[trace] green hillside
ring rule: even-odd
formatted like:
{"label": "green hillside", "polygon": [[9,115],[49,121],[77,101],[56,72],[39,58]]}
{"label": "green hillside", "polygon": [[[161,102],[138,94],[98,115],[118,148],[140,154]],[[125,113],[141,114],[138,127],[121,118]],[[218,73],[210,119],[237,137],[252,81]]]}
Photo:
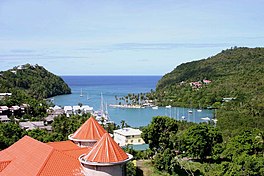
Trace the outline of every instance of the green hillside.
{"label": "green hillside", "polygon": [[12,69],[5,71],[0,72],[0,92],[9,92],[14,93],[17,91],[21,91],[35,98],[39,99],[46,98],[58,95],[67,94],[71,93],[71,90],[65,82],[60,77],[53,74],[48,71],[43,67],[42,66],[26,64],[26,65],[15,67]]}
{"label": "green hillside", "polygon": [[[157,100],[157,104],[164,106],[166,105],[192,107],[208,107],[217,108],[217,114],[219,122],[218,125],[224,129],[228,133],[232,130],[240,131],[240,128],[264,128],[264,48],[235,48],[237,47],[225,50],[215,56],[200,60],[182,64],[178,66],[171,72],[163,76],[157,85],[156,92],[152,93],[152,98]],[[208,80],[212,82],[206,84],[202,80]],[[191,85],[192,82],[196,82],[198,86]]]}

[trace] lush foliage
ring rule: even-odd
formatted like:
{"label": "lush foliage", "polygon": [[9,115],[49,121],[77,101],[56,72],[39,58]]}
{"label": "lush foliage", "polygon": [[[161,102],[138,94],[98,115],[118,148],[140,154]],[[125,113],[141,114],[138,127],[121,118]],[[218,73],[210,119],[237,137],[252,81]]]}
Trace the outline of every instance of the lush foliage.
{"label": "lush foliage", "polygon": [[[178,122],[168,123],[172,119],[164,117],[154,117],[151,123],[143,130],[142,137],[148,142],[153,142],[154,140],[157,147],[160,143],[163,147],[158,148],[156,147],[151,147],[148,158],[153,158],[152,162],[155,168],[161,171],[166,172],[171,175],[221,175],[225,176],[232,175],[263,175],[264,152],[263,131],[256,129],[241,131],[236,135],[228,140],[223,141],[222,135],[219,129],[209,124],[202,123],[198,124],[176,121]],[[168,134],[166,139],[166,137],[162,135],[163,131]],[[139,156],[138,153],[132,152],[135,156]],[[178,130],[174,131],[175,125],[176,124]],[[169,134],[173,131],[174,135]]]}
{"label": "lush foliage", "polygon": [[183,138],[181,146],[181,151],[185,151],[185,155],[192,157],[198,158],[202,160],[205,160],[207,156],[212,156],[215,147],[217,147],[223,142],[222,137],[222,136],[219,132],[215,127],[204,124],[198,124],[200,125],[195,125],[189,128],[182,137]]}
{"label": "lush foliage", "polygon": [[10,70],[1,72],[0,81],[0,92],[10,92],[12,93],[17,90],[21,90],[32,96],[37,99],[50,97],[63,94],[67,94],[71,93],[71,91],[67,84],[59,77],[47,71],[44,67],[36,65],[34,66],[27,64],[22,66],[11,69]]}
{"label": "lush foliage", "polygon": [[153,118],[151,123],[145,128],[143,130],[142,137],[144,141],[148,144],[149,144],[150,149],[154,151],[163,151],[167,148],[169,148],[172,146],[174,137],[177,132],[178,128],[176,120],[168,117],[162,116],[158,116]]}
{"label": "lush foliage", "polygon": [[[152,98],[156,100],[159,105],[189,106],[196,107],[208,107],[217,108],[218,125],[223,131],[224,136],[235,135],[246,127],[250,129],[257,128],[263,129],[264,125],[264,48],[236,48],[228,49],[210,58],[182,64],[178,66],[171,72],[163,76],[163,78],[159,81],[155,92],[152,93]],[[189,84],[192,82],[196,82],[201,80],[202,88],[194,88]],[[203,79],[211,80],[212,82],[208,84],[202,83]],[[229,102],[223,101],[223,98],[234,98]],[[229,130],[235,130],[234,133]]]}
{"label": "lush foliage", "polygon": [[11,123],[0,123],[0,150],[6,148],[11,145],[18,140],[23,136],[23,131],[17,124]]}

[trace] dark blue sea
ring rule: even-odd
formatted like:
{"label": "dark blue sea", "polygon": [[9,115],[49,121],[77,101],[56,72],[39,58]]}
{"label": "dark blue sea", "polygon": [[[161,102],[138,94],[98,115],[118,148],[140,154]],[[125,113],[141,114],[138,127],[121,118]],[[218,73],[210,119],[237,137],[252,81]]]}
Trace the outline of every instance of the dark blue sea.
{"label": "dark blue sea", "polygon": [[[101,101],[101,92],[103,95],[104,101],[108,104],[116,104],[118,103],[115,98],[115,96],[120,97],[127,95],[129,93],[144,93],[148,92],[152,89],[155,90],[156,85],[161,76],[61,76],[65,82],[69,85],[72,91],[72,94],[53,97],[55,104],[61,106],[72,105],[78,105],[78,103],[82,103],[83,105],[87,105],[92,106],[95,110],[99,110]],[[213,114],[211,110],[204,110],[201,112],[197,112],[196,109],[183,108],[179,107],[173,107],[169,109],[164,107],[159,107],[158,110],[153,110],[152,108],[138,109],[123,109],[107,107],[111,120],[120,125],[121,120],[125,120],[130,126],[136,127],[148,125],[152,118],[152,117],[160,115],[165,115],[169,116],[178,120],[183,120],[182,117],[183,115],[187,121],[202,122],[201,117],[207,117],[212,118]],[[84,95],[81,98],[80,94]],[[189,113],[190,110],[193,113]]]}

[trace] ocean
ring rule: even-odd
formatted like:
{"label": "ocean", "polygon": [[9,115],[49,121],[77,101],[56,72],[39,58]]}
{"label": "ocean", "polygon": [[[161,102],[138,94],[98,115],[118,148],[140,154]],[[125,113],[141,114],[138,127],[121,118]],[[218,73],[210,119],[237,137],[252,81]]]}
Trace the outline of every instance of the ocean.
{"label": "ocean", "polygon": [[[62,95],[53,97],[55,104],[62,107],[68,105],[77,105],[80,103],[91,106],[96,110],[100,110],[101,100],[101,94],[102,92],[104,101],[108,104],[116,104],[118,103],[114,96],[121,97],[126,95],[129,93],[135,93],[135,94],[148,92],[152,89],[155,90],[156,85],[161,76],[61,76],[64,81],[68,84],[72,91],[72,94],[66,95]],[[212,110],[202,110],[202,112],[199,112],[195,109],[176,107],[168,108],[160,107],[156,110],[151,108],[137,109],[123,109],[108,107],[108,111],[111,120],[118,124],[123,120],[129,125],[133,127],[137,127],[144,126],[148,125],[154,116],[161,116],[165,115],[178,120],[182,120],[183,115],[187,121],[202,122],[202,117],[207,117],[212,118],[213,114]],[[82,94],[84,96],[79,96]]]}

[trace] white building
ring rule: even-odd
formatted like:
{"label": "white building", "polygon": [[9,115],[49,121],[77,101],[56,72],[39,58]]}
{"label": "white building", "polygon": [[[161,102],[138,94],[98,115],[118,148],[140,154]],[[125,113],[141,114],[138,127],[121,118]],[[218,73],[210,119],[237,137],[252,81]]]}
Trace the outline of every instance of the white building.
{"label": "white building", "polygon": [[11,121],[8,117],[7,115],[0,115],[0,122],[5,123],[7,123]]}
{"label": "white building", "polygon": [[119,146],[125,146],[129,144],[136,145],[138,145],[145,144],[144,140],[141,137],[141,133],[143,132],[138,129],[128,128],[122,128],[124,129],[114,130],[114,138],[115,142],[119,144]]}

